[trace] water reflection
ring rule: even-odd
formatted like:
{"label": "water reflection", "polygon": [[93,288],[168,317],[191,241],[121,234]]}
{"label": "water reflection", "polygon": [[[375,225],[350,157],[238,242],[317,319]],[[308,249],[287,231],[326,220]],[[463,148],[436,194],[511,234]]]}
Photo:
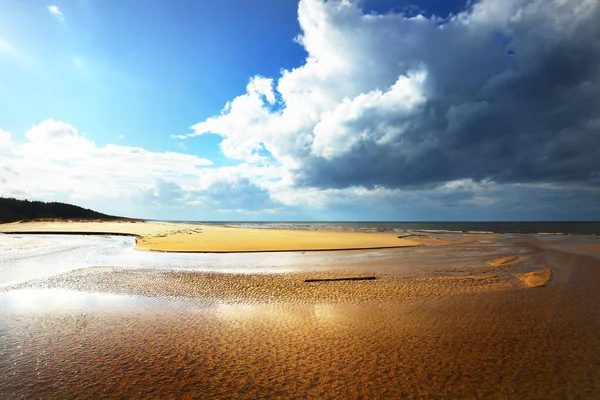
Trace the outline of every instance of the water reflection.
{"label": "water reflection", "polygon": [[323,303],[324,304],[315,304],[313,309],[314,315],[317,320],[324,322],[338,322],[343,318],[343,314],[344,308],[340,307],[340,305]]}
{"label": "water reflection", "polygon": [[165,253],[135,250],[135,239],[131,237],[119,236],[51,235],[10,235],[0,234],[0,288],[81,268],[96,266],[113,266],[137,268],[161,268],[210,272],[247,273],[277,273],[294,272],[302,254],[292,253],[219,254],[197,253]]}
{"label": "water reflection", "polygon": [[139,297],[101,293],[90,293],[64,289],[22,289],[4,292],[0,292],[0,314],[54,313],[79,313],[95,311],[113,312],[142,307],[152,308],[165,303],[158,300]]}
{"label": "water reflection", "polygon": [[574,251],[574,245],[599,244],[599,237],[586,236],[503,235],[492,243],[473,243],[453,244],[451,248],[444,246],[428,246],[409,248],[361,251],[249,253],[166,253],[134,250],[135,238],[123,236],[48,235],[10,235],[0,234],[0,289],[30,280],[43,278],[77,269],[95,266],[100,267],[146,268],[246,274],[334,270],[367,270],[372,273],[389,273],[400,276],[413,276],[423,270],[480,267],[492,259],[518,253],[527,256],[531,248],[518,244],[526,238],[529,242],[538,240],[561,250]]}
{"label": "water reflection", "polygon": [[216,317],[222,320],[231,322],[236,321],[257,321],[261,320],[278,324],[298,324],[298,321],[305,321],[310,320],[316,323],[338,323],[351,316],[352,307],[345,305],[327,303],[311,304],[268,303],[250,304],[219,303],[212,311]]}

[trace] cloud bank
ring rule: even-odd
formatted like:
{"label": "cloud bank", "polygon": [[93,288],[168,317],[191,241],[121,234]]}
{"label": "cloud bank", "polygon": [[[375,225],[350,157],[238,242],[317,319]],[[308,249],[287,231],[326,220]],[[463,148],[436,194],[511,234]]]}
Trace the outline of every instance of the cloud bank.
{"label": "cloud bank", "polygon": [[0,196],[73,202],[116,214],[153,218],[193,219],[226,216],[230,218],[235,214],[251,213],[260,210],[268,213],[282,206],[271,198],[270,192],[255,183],[268,171],[257,171],[244,165],[237,167],[212,168],[212,161],[192,155],[174,152],[154,152],[138,147],[111,144],[99,146],[70,124],[60,121],[49,119],[29,129],[24,135],[26,141],[13,141],[11,133],[0,129]]}
{"label": "cloud bank", "polygon": [[296,40],[308,52],[305,64],[292,70],[283,70],[278,80],[258,76],[251,79],[246,92],[228,103],[220,114],[192,126],[193,132],[179,137],[192,137],[210,133],[223,136],[221,147],[226,156],[248,162],[264,162],[265,150],[290,173],[292,186],[328,189],[353,187],[402,189],[433,188],[461,179],[475,182],[524,183],[586,182],[599,180],[600,162],[600,2],[588,0],[482,0],[460,14],[444,19],[390,13],[379,15],[363,13],[357,2],[300,0],[298,12],[302,33]]}

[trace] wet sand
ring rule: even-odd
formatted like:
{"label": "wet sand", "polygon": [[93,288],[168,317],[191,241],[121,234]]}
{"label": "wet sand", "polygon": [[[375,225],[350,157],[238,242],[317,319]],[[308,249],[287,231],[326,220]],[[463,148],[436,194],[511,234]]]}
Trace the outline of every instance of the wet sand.
{"label": "wet sand", "polygon": [[[0,291],[0,398],[38,397],[227,398],[594,398],[600,397],[600,258],[565,249],[586,245],[598,239],[561,238],[551,240],[531,235],[498,236],[493,242],[489,238],[461,244],[434,243],[421,247],[389,250],[322,253],[325,260],[356,260],[351,266],[326,262],[318,265],[296,253],[297,272],[280,274],[232,274],[163,268],[125,268],[118,266],[79,269],[21,283]],[[375,275],[374,281],[304,282],[305,278],[362,276]],[[543,285],[527,285],[527,276],[546,279]]]}
{"label": "wet sand", "polygon": [[[469,274],[494,271],[500,268],[487,264],[490,259],[510,257],[513,251],[521,252],[522,259],[526,257],[529,251],[526,247],[517,248],[495,245],[488,241],[482,241],[476,244],[458,238],[453,241],[451,249],[448,245],[432,245],[372,250],[269,252],[233,253],[195,253],[183,252],[175,253],[140,251],[135,250],[135,238],[128,236],[76,235],[0,234],[0,288],[83,268],[117,266],[123,268],[171,270],[250,274],[319,271],[364,271],[366,265],[369,272],[399,276]],[[452,251],[453,257],[447,257],[448,251]]]}
{"label": "wet sand", "polygon": [[594,244],[589,244],[578,246],[574,246],[570,249],[584,252],[595,253],[600,253],[600,244],[596,243]]}
{"label": "wet sand", "polygon": [[390,248],[420,245],[418,241],[399,238],[397,234],[381,233],[344,232],[238,228],[218,226],[147,221],[89,222],[66,221],[39,221],[0,224],[0,232],[17,233],[55,233],[128,234],[137,236],[136,245],[138,249],[173,252],[213,252],[217,253],[244,252],[323,250],[362,249]]}

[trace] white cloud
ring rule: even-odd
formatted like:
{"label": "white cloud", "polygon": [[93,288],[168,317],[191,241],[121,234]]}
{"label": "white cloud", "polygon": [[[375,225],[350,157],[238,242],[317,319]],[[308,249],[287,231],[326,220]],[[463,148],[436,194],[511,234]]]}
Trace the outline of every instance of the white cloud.
{"label": "white cloud", "polygon": [[65,19],[63,13],[59,10],[58,6],[54,5],[50,5],[46,7],[50,13],[55,16],[61,20]]}
{"label": "white cloud", "polygon": [[[346,154],[354,150],[361,141],[371,141],[384,145],[395,141],[403,133],[398,120],[419,111],[418,107],[425,102],[426,98],[423,92],[423,86],[426,76],[426,71],[417,71],[399,77],[395,84],[390,87],[386,92],[375,90],[365,94],[360,94],[351,100],[346,98],[334,108],[323,113],[320,120],[313,129],[314,137],[311,154],[329,159]],[[372,124],[373,118],[381,122]],[[393,125],[388,123],[391,119],[395,120]],[[360,131],[360,135],[355,134]]]}
{"label": "white cloud", "polygon": [[272,179],[283,174],[274,166],[243,165],[215,168],[209,160],[178,152],[153,152],[142,148],[112,144],[100,146],[67,122],[49,119],[29,129],[24,135],[26,140],[21,142],[14,142],[10,133],[0,129],[0,196],[9,196],[50,201],[66,201],[117,214],[144,217],[167,218],[171,216],[192,219],[201,214],[207,220],[221,214],[226,219],[244,211],[274,210],[281,206],[271,195]]}
{"label": "white cloud", "polygon": [[275,103],[275,96],[272,89],[273,81],[272,79],[265,78],[257,76],[252,78],[247,86],[247,92],[256,94],[264,96],[266,100],[269,104]]}
{"label": "white cloud", "polygon": [[[94,196],[117,199],[123,196],[136,197],[158,179],[172,179],[184,184],[197,179],[205,168],[213,164],[209,161],[192,155],[172,152],[153,152],[137,147],[114,145],[99,146],[78,132],[76,128],[64,122],[49,119],[25,132],[27,140],[23,143],[13,142],[7,157],[0,157],[0,167],[7,166],[20,174],[2,187],[0,195],[16,194],[26,188],[29,194],[35,197],[41,197],[53,193],[70,193],[89,198]],[[0,136],[2,143],[10,143],[10,136],[3,130]]]}
{"label": "white cloud", "polygon": [[0,152],[2,149],[6,149],[12,146],[11,135],[12,137],[11,133],[0,129]]}
{"label": "white cloud", "polygon": [[[0,130],[0,196],[70,202],[115,214],[151,218],[222,220],[246,218],[262,219],[267,218],[343,219],[349,217],[419,219],[443,218],[450,211],[455,219],[482,215],[480,211],[506,210],[535,218],[534,212],[552,213],[552,208],[539,206],[546,203],[546,196],[564,193],[577,193],[578,211],[589,209],[589,198],[597,199],[600,190],[572,184],[557,185],[500,185],[487,181],[459,180],[428,190],[406,190],[381,187],[368,188],[359,186],[343,189],[296,188],[290,184],[289,171],[284,166],[243,163],[237,166],[213,167],[210,161],[187,154],[168,152],[153,152],[137,147],[113,145],[99,146],[71,125],[61,121],[47,120],[25,132],[25,142],[14,141],[10,133]],[[523,199],[535,199],[535,208]],[[573,201],[573,197],[566,196],[565,202]]]}

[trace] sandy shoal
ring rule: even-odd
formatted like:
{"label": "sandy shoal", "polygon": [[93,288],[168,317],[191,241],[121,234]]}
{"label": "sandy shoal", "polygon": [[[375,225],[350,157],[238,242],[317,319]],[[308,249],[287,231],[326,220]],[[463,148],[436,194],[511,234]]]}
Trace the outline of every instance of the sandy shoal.
{"label": "sandy shoal", "polygon": [[95,222],[51,222],[42,221],[20,223],[0,224],[0,232],[21,233],[63,233],[128,234],[137,236],[136,248],[158,251],[185,252],[245,252],[290,251],[369,249],[415,246],[420,245],[419,241],[399,238],[396,234],[347,232],[236,228],[220,226],[141,221]]}
{"label": "sandy shoal", "polygon": [[[297,304],[334,303],[364,303],[401,302],[445,295],[484,293],[522,287],[520,281],[511,275],[487,274],[460,276],[404,277],[344,270],[285,273],[281,274],[241,274],[149,269],[136,269],[113,267],[91,267],[11,286],[5,290],[36,289],[66,289],[92,293],[104,293],[143,296],[149,298],[188,301],[220,301],[249,304],[272,302],[281,302]],[[370,280],[334,280],[361,277],[371,277],[376,279]],[[307,279],[329,279],[328,281],[306,282]]]}

